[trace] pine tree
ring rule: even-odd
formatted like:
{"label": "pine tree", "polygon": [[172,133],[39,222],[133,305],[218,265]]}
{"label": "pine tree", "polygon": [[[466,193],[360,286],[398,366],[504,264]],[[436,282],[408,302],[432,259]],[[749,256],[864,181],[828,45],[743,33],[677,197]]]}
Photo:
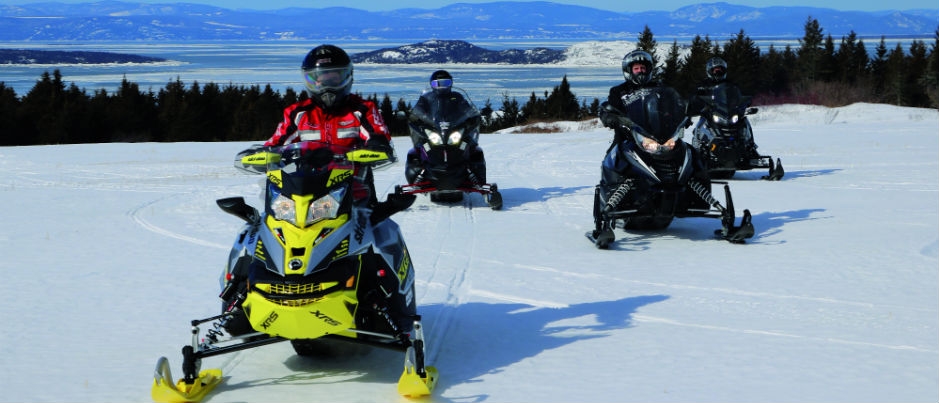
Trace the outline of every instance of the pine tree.
{"label": "pine tree", "polygon": [[805,33],[803,38],[799,40],[800,47],[797,53],[798,57],[800,76],[803,81],[803,85],[816,80],[820,78],[820,72],[822,60],[822,49],[824,38],[822,31],[817,19],[814,19],[809,16],[804,26]]}
{"label": "pine tree", "polygon": [[930,100],[930,107],[934,108],[939,107],[939,27],[935,32],[934,40],[927,58],[927,63],[925,72],[920,83],[924,88]]}
{"label": "pine tree", "polygon": [[745,94],[754,94],[757,90],[759,86],[759,72],[761,68],[761,54],[759,48],[755,42],[745,34],[742,28],[736,36],[732,38],[723,46],[722,57],[728,64],[728,77],[740,87],[741,91]]}
{"label": "pine tree", "polygon": [[20,101],[14,89],[7,86],[0,80],[0,129],[0,146],[4,146],[21,145],[21,136],[17,135],[22,129],[17,114],[20,107]]}

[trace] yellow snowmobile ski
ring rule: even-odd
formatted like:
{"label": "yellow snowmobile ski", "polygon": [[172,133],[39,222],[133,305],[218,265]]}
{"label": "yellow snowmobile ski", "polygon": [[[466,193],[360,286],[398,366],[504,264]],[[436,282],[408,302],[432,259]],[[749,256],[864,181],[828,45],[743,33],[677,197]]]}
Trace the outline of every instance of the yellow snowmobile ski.
{"label": "yellow snowmobile ski", "polygon": [[430,395],[435,387],[438,379],[438,373],[435,367],[431,366],[425,367],[426,375],[425,377],[420,376],[415,370],[413,366],[406,367],[398,381],[398,391],[400,395],[410,398],[416,398]]}
{"label": "yellow snowmobile ski", "polygon": [[188,384],[181,378],[173,385],[172,376],[169,366],[168,361],[165,357],[161,357],[158,361],[154,375],[154,380],[151,391],[151,397],[155,402],[166,403],[176,403],[199,402],[220,383],[222,382],[222,371],[219,369],[210,369],[201,371],[198,376],[192,384]]}

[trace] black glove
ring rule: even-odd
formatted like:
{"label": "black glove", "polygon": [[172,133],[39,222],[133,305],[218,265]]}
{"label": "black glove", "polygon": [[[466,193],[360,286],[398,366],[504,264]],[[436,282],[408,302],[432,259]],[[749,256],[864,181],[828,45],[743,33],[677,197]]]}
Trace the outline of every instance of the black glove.
{"label": "black glove", "polygon": [[390,152],[391,148],[389,141],[383,136],[376,135],[371,137],[365,142],[364,147],[367,149],[385,152]]}
{"label": "black glove", "polygon": [[611,128],[616,128],[618,119],[617,120],[613,113],[606,111],[608,110],[601,109],[598,115],[600,120],[604,127]]}

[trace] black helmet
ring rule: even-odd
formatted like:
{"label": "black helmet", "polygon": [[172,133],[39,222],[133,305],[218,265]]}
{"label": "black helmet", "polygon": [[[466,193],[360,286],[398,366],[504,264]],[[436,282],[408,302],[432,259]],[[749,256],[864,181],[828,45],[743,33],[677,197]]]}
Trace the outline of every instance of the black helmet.
{"label": "black helmet", "polygon": [[722,58],[718,57],[711,57],[706,63],[706,73],[708,77],[712,80],[717,81],[721,81],[726,79],[727,72],[728,66],[726,62]]}
{"label": "black helmet", "polygon": [[[652,70],[654,65],[652,57],[648,52],[641,50],[635,50],[626,54],[622,61],[622,67],[625,80],[638,85],[642,85],[648,83],[651,79],[653,72]],[[632,66],[637,63],[640,63],[646,66],[646,71],[643,73],[634,74],[632,71]]]}
{"label": "black helmet", "polygon": [[447,92],[451,89],[453,82],[452,76],[445,70],[438,70],[433,72],[430,78],[430,85],[432,89],[436,92]]}
{"label": "black helmet", "polygon": [[305,80],[305,84],[311,95],[312,99],[319,102],[327,108],[340,104],[351,91],[353,80],[353,65],[347,53],[339,47],[332,45],[322,45],[312,49],[306,56],[302,64],[301,69]]}

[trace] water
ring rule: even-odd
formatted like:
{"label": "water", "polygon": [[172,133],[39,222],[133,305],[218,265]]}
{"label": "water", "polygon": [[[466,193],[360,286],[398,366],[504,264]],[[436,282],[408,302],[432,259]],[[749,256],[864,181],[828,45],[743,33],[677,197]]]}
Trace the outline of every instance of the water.
{"label": "water", "polygon": [[[303,88],[298,66],[309,49],[317,44],[306,41],[268,41],[264,42],[110,43],[43,43],[22,42],[0,43],[0,47],[13,49],[78,50],[136,54],[167,59],[167,63],[128,65],[62,65],[56,66],[0,65],[0,80],[20,96],[25,95],[36,83],[44,72],[60,71],[67,86],[73,83],[90,94],[103,89],[113,94],[124,78],[139,85],[142,91],[158,91],[177,78],[188,88],[193,82],[240,86],[267,85],[282,93],[289,87],[299,91]],[[566,74],[572,91],[583,102],[591,103],[594,98],[605,99],[610,87],[623,82],[618,60],[627,50],[620,45],[600,52],[610,55],[608,59],[580,65],[472,65],[462,64],[356,65],[354,90],[366,96],[376,94],[381,98],[387,93],[395,103],[399,98],[413,104],[434,69],[446,69],[454,75],[455,85],[465,90],[480,108],[489,100],[495,109],[500,108],[504,95],[525,105],[533,91],[540,99],[557,86]],[[472,42],[476,45],[493,50],[512,48],[528,49],[538,47],[561,49],[586,41],[507,40]],[[402,42],[355,41],[335,43],[351,54],[361,52],[400,46]],[[798,39],[754,40],[764,51],[771,44],[781,51],[787,44],[798,48]],[[886,42],[890,50],[899,43],[908,45],[910,40],[892,39]],[[865,45],[871,52],[880,40],[865,38]],[[672,39],[659,39],[659,46],[671,47]]]}
{"label": "water", "polygon": [[[36,83],[44,72],[60,71],[66,86],[73,83],[90,94],[100,89],[113,93],[124,78],[139,85],[142,91],[158,91],[177,78],[188,88],[193,82],[240,86],[267,85],[282,93],[289,87],[299,91],[303,88],[299,67],[304,56],[314,44],[307,42],[271,42],[141,43],[113,43],[41,44],[21,43],[0,43],[0,47],[16,49],[21,48],[49,50],[78,50],[136,54],[170,60],[165,63],[129,65],[0,65],[0,79],[20,96],[25,95]],[[430,74],[437,69],[447,69],[455,78],[455,85],[465,90],[480,108],[488,99],[497,110],[505,93],[523,105],[534,91],[539,98],[558,85],[566,73],[573,92],[589,102],[594,98],[605,98],[610,87],[621,82],[622,76],[617,66],[561,66],[436,64],[380,65],[356,64],[353,90],[367,96],[373,94],[383,97],[387,93],[395,103],[400,97],[412,104],[427,84]],[[337,43],[351,54],[401,45],[401,43],[363,42]],[[489,49],[497,49],[509,47],[524,48],[549,45],[553,48],[566,48],[570,43],[533,43],[504,42],[476,44]]]}

